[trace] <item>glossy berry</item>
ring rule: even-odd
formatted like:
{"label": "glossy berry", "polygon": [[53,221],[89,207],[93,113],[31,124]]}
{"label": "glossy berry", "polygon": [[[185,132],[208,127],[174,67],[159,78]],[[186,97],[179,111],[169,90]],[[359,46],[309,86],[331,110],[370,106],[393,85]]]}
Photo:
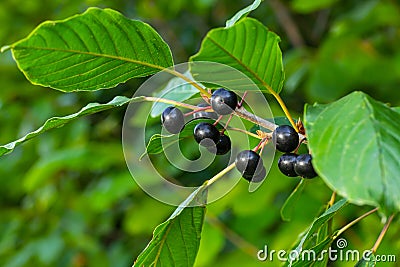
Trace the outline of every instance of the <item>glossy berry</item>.
{"label": "glossy berry", "polygon": [[215,90],[212,95],[210,101],[212,107],[215,112],[220,115],[225,115],[230,114],[236,109],[237,103],[237,96],[234,92],[221,88],[216,90]]}
{"label": "glossy berry", "polygon": [[304,178],[313,178],[317,176],[317,174],[314,169],[312,165],[312,156],[309,154],[302,154],[298,156],[297,155],[296,161],[294,165],[294,169],[297,175],[298,175]]}
{"label": "glossy berry", "polygon": [[251,175],[247,173],[243,173],[242,177],[248,181],[249,181],[257,183],[263,181],[266,176],[266,171],[265,167],[262,167],[261,171],[259,173],[253,174]]}
{"label": "glossy berry", "polygon": [[180,132],[183,128],[185,123],[184,120],[184,116],[182,112],[177,108],[172,106],[166,108],[163,112],[161,116],[161,121],[164,128],[169,132],[173,134],[176,134]]}
{"label": "glossy berry", "polygon": [[194,137],[197,142],[201,145],[205,147],[210,147],[214,146],[219,142],[220,138],[220,133],[217,128],[213,125],[209,123],[204,122],[200,122],[202,123],[197,124],[194,129]]}
{"label": "glossy berry", "polygon": [[239,153],[236,157],[235,163],[238,170],[241,174],[248,177],[261,172],[263,167],[263,161],[259,155],[255,152],[251,150],[244,150]]}
{"label": "glossy berry", "polygon": [[273,141],[276,146],[276,149],[282,152],[290,152],[296,149],[299,143],[299,139],[298,134],[293,127],[292,127],[288,125],[282,125],[277,127],[273,133]]}
{"label": "glossy berry", "polygon": [[220,135],[219,140],[215,148],[214,146],[208,147],[207,148],[211,153],[219,155],[223,155],[229,152],[231,148],[231,141],[229,137],[225,135]]}
{"label": "glossy berry", "polygon": [[296,163],[297,154],[291,153],[286,153],[281,156],[278,161],[278,167],[281,172],[285,175],[290,177],[294,177],[298,176],[295,171],[294,169],[295,161]]}
{"label": "glossy berry", "polygon": [[[218,115],[214,112],[207,112],[203,110],[201,111],[199,111],[193,114],[193,117],[194,119],[203,118],[218,119]],[[202,103],[197,105],[199,108],[204,107],[210,106],[209,105],[205,103]]]}

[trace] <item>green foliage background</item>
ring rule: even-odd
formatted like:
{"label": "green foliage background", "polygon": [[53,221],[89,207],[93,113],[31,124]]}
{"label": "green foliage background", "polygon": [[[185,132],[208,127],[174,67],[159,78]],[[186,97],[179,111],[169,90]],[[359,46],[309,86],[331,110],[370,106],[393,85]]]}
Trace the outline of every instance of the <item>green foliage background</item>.
{"label": "green foliage background", "polygon": [[[121,142],[121,131],[124,107],[80,119],[60,129],[55,129],[19,147],[13,153],[0,158],[0,262],[2,266],[129,266],[151,238],[154,227],[166,219],[174,208],[158,202],[141,191],[130,176],[123,157]],[[283,1],[266,1],[252,14],[280,36],[287,78],[281,95],[294,115],[301,116],[304,103],[327,102],[335,100],[353,90],[361,90],[381,101],[400,107],[400,4],[391,0],[345,1],[333,0],[319,1],[301,0]],[[246,182],[242,181],[227,196],[215,203],[209,205],[196,266],[278,266],[277,262],[260,263],[255,257],[257,251],[267,245],[271,249],[291,249],[298,234],[304,231],[330,197],[330,190],[319,180],[308,182],[299,200],[290,222],[281,222],[280,209],[297,182],[281,175],[274,166],[266,182],[256,193],[248,194]],[[117,10],[129,17],[143,20],[153,26],[171,47],[176,63],[184,62],[197,51],[204,36],[211,28],[223,26],[228,18],[252,1],[205,0],[193,1],[148,0],[120,1],[2,0],[0,6],[0,45],[10,44],[24,37],[42,21],[60,19],[82,12],[89,6],[109,7]],[[105,90],[93,93],[84,92],[67,94],[30,84],[12,61],[11,55],[8,51],[0,56],[0,143],[5,144],[35,129],[52,116],[74,113],[89,102],[107,102],[116,94],[131,96],[142,80],[133,80],[110,91]],[[348,240],[348,248],[370,249],[381,229],[380,217],[372,215],[346,232],[343,237]],[[390,228],[377,254],[395,254],[400,261],[399,219]],[[341,226],[372,208],[349,205],[335,217],[334,227]],[[300,38],[292,34],[293,26],[281,17],[290,12]],[[283,115],[271,97],[270,103],[276,117]],[[335,263],[331,266],[353,266],[353,263]],[[393,262],[377,266],[397,266]]]}

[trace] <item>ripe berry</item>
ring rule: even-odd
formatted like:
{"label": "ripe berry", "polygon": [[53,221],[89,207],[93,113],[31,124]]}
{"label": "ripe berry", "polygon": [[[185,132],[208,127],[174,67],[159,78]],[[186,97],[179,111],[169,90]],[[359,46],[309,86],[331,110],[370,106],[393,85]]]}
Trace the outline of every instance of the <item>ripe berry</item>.
{"label": "ripe berry", "polygon": [[[214,112],[207,112],[203,110],[201,111],[199,111],[193,114],[193,117],[194,119],[203,118],[218,119],[218,115]],[[201,103],[201,104],[196,105],[201,108],[201,107],[205,107],[209,106],[209,105],[205,103]]]}
{"label": "ripe berry", "polygon": [[173,134],[176,134],[180,132],[183,128],[185,123],[184,120],[184,115],[178,108],[171,106],[165,109],[162,114],[161,119],[162,124],[165,129],[169,132]]}
{"label": "ripe berry", "polygon": [[194,129],[194,137],[197,142],[201,145],[205,147],[210,147],[216,145],[220,139],[220,133],[217,128],[213,125],[209,123],[204,122],[200,122],[202,123],[197,124]]}
{"label": "ripe berry", "polygon": [[238,170],[243,176],[248,176],[246,177],[253,176],[254,174],[258,174],[262,171],[263,165],[263,161],[259,155],[255,152],[251,150],[244,150],[239,153],[236,157],[235,163]]}
{"label": "ripe berry", "polygon": [[281,156],[278,161],[278,167],[281,172],[285,175],[290,177],[294,177],[298,176],[295,171],[294,169],[295,161],[296,163],[297,154],[291,153],[286,153]]}
{"label": "ripe berry", "polygon": [[257,183],[263,181],[266,176],[266,171],[265,167],[262,167],[261,171],[258,173],[250,175],[246,173],[243,173],[242,177],[250,182],[250,181],[253,182]]}
{"label": "ripe berry", "polygon": [[229,137],[225,135],[220,135],[218,143],[217,142],[216,147],[212,146],[213,147],[207,147],[207,148],[211,153],[219,155],[223,155],[229,152],[231,148],[231,141]]}
{"label": "ripe berry", "polygon": [[215,112],[220,115],[226,115],[231,113],[236,109],[237,103],[237,96],[234,92],[221,88],[213,92],[210,101],[212,107]]}
{"label": "ripe berry", "polygon": [[297,148],[299,141],[298,133],[294,130],[294,128],[288,125],[281,125],[283,126],[278,126],[273,133],[273,141],[276,146],[276,149],[282,152],[290,152]]}
{"label": "ripe berry", "polygon": [[313,178],[317,176],[317,174],[314,169],[312,165],[312,156],[309,154],[302,154],[298,156],[297,155],[296,161],[294,165],[294,170],[296,173],[298,175],[304,178]]}

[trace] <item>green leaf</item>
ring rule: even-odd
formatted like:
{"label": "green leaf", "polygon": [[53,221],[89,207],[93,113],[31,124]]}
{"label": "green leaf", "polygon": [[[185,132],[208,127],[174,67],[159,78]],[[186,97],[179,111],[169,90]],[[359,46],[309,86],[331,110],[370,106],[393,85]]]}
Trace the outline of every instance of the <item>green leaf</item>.
{"label": "green leaf", "polygon": [[150,139],[146,147],[146,150],[140,157],[141,160],[145,155],[150,154],[159,154],[163,152],[166,147],[166,146],[171,145],[179,141],[179,139],[178,138],[174,138],[174,135],[168,135],[154,134]]}
{"label": "green leaf", "polygon": [[321,0],[317,1],[313,0],[293,0],[291,4],[292,8],[296,11],[302,13],[309,13],[322,9],[327,8],[331,6],[337,2],[339,0]]}
{"label": "green leaf", "polygon": [[321,259],[321,255],[320,255],[322,251],[328,249],[328,248],[331,244],[333,240],[330,236],[313,247],[307,249],[302,256],[301,251],[299,255],[299,258],[294,261],[290,262],[290,260],[288,266],[293,267],[304,267],[308,266],[319,267],[323,267],[327,266],[324,263],[324,259]]}
{"label": "green leaf", "polygon": [[372,254],[367,255],[363,255],[363,257],[358,261],[354,267],[375,267],[376,265],[376,259],[375,255],[371,253]]}
{"label": "green leaf", "polygon": [[230,19],[226,22],[226,28],[233,26],[234,24],[242,18],[247,16],[250,12],[258,8],[259,5],[261,4],[262,0],[255,0],[252,4],[240,10]]}
{"label": "green leaf", "polygon": [[[279,45],[280,40],[279,36],[269,30],[261,23],[255,19],[249,18],[244,18],[233,26],[229,28],[219,28],[211,30],[207,35],[203,41],[199,52],[190,58],[191,61],[206,61],[220,63],[229,66],[246,75],[257,85],[260,90],[267,93],[272,90],[278,93],[281,91],[284,79],[284,73],[282,59],[282,54]],[[253,90],[248,79],[244,79],[232,81],[232,76],[227,73],[227,68],[215,66],[202,68],[202,64],[193,64],[191,67],[191,72],[194,78],[199,81],[210,81],[210,77],[220,83],[227,84],[234,84],[231,86],[241,87],[241,90]]]}
{"label": "green leaf", "polygon": [[345,199],[341,199],[324,212],[324,213],[314,220],[314,221],[309,228],[305,233],[299,243],[295,249],[299,254],[303,249],[308,249],[311,247],[309,242],[316,232],[318,232],[320,228],[330,220],[331,220],[336,213],[348,203]]}
{"label": "green leaf", "polygon": [[400,155],[400,114],[384,104],[375,100],[361,92],[355,92],[333,103],[326,105],[306,106],[305,124],[309,147],[313,154],[313,165],[318,173],[330,187],[353,203],[359,205],[367,204],[380,207],[383,213],[389,214],[400,210]]}
{"label": "green leaf", "polygon": [[[157,97],[183,102],[199,92],[196,88],[187,82],[182,79],[178,77],[173,77],[167,84],[164,89],[155,95]],[[159,102],[154,102],[151,111],[151,117],[155,117],[161,114],[166,107],[170,106],[170,104]],[[187,77],[193,81],[193,78],[188,70],[183,75]]]}
{"label": "green leaf", "polygon": [[42,23],[26,38],[9,46],[18,65],[29,81],[36,84],[57,89],[66,92],[85,90],[95,90],[113,87],[132,78],[148,76],[173,65],[172,55],[168,46],[153,28],[144,22],[128,19],[116,11],[109,9],[89,8],[85,13],[59,21],[51,21]]}
{"label": "green leaf", "polygon": [[[316,241],[318,244],[329,238],[333,237],[332,224],[333,218],[332,218],[329,220],[321,226],[317,233],[317,239]],[[329,257],[327,253],[323,254],[319,259],[320,259],[318,262],[318,266],[323,266],[323,267],[327,266],[327,265],[329,261]],[[327,204],[326,207],[325,211],[329,209],[330,208],[330,204]]]}
{"label": "green leaf", "polygon": [[41,127],[34,131],[29,133],[17,140],[12,142],[5,145],[0,146],[0,156],[12,152],[15,148],[15,147],[30,139],[31,139],[51,129],[61,127],[70,122],[78,118],[95,113],[113,108],[122,106],[131,102],[142,101],[143,97],[129,98],[121,96],[118,96],[109,102],[104,104],[95,103],[91,103],[82,108],[79,112],[69,115],[62,117],[54,117],[47,120]]}
{"label": "green leaf", "polygon": [[283,205],[280,212],[281,216],[284,221],[290,221],[291,219],[293,210],[298,202],[298,200],[303,191],[305,184],[304,179],[301,179],[297,186],[296,187],[292,192]]}
{"label": "green leaf", "polygon": [[191,194],[175,211],[168,220],[156,227],[153,234],[153,238],[142,253],[138,257],[133,266],[139,267],[146,266],[193,266],[199,247],[205,212],[205,206],[207,194],[207,185],[203,185]]}

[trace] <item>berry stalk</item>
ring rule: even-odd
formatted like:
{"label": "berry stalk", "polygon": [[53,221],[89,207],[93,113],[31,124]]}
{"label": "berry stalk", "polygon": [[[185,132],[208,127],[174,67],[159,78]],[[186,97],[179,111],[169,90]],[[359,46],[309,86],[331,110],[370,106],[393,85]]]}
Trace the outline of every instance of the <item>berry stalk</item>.
{"label": "berry stalk", "polygon": [[189,116],[201,111],[205,111],[212,110],[211,107],[212,106],[208,106],[204,107],[199,107],[196,109],[190,112],[184,114],[185,117]]}

